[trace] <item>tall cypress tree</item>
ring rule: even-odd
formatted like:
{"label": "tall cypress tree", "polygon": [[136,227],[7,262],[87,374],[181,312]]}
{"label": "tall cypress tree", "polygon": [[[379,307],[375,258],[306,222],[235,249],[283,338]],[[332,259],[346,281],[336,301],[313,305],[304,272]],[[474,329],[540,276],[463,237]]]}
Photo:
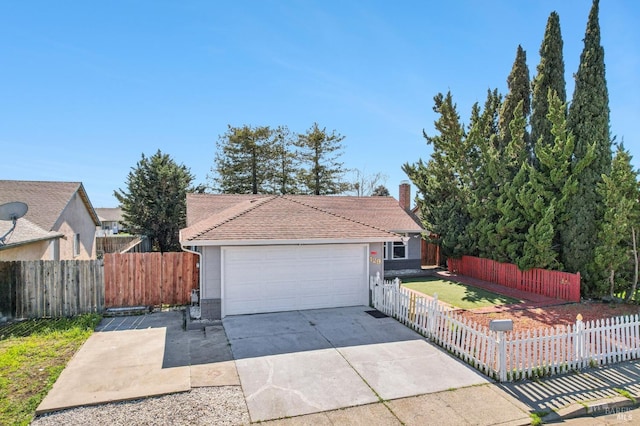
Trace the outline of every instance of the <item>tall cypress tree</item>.
{"label": "tall cypress tree", "polygon": [[620,270],[631,263],[632,253],[632,232],[634,224],[634,220],[637,216],[638,190],[637,173],[631,164],[631,155],[625,150],[623,145],[619,145],[616,152],[609,175],[604,175],[602,181],[598,183],[597,190],[602,197],[604,210],[603,219],[599,227],[598,238],[600,242],[595,252],[595,264],[602,270],[607,272],[608,280],[601,279],[597,283],[600,294],[608,294],[612,299],[617,290],[627,290],[627,280],[620,280]]}
{"label": "tall cypress tree", "polygon": [[598,18],[599,0],[594,0],[589,16],[584,41],[584,48],[581,55],[579,68],[575,76],[575,88],[568,115],[568,127],[575,138],[574,162],[578,162],[586,156],[591,144],[595,144],[595,158],[580,176],[576,193],[569,204],[570,218],[563,236],[563,263],[570,272],[581,272],[583,279],[583,293],[589,295],[594,293],[600,277],[594,264],[595,251],[597,244],[598,223],[603,219],[602,199],[596,189],[604,174],[608,173],[611,167],[611,141],[609,131],[609,102],[605,74],[604,51],[600,39],[600,30]]}
{"label": "tall cypress tree", "polygon": [[[559,15],[554,11],[549,16],[542,44],[540,48],[540,62],[537,68],[537,74],[532,83],[532,102],[531,125],[531,140],[534,147],[538,144],[550,145],[554,143],[554,136],[551,131],[552,124],[547,117],[549,110],[549,92],[556,95],[563,105],[566,101],[565,69],[563,55],[563,43],[560,26]],[[566,108],[563,112],[566,118]]]}
{"label": "tall cypress tree", "polygon": [[[522,102],[522,114],[527,121],[531,111],[531,92],[529,70],[526,61],[526,53],[519,44],[518,46],[516,56],[511,72],[507,78],[507,82],[509,91],[504,100],[500,114],[499,126],[501,137],[501,150],[508,146],[512,139],[510,124],[514,117],[518,104]],[[532,150],[530,143],[530,135],[525,130],[524,139],[527,152],[531,154]]]}
{"label": "tall cypress tree", "polygon": [[464,233],[469,222],[468,207],[469,197],[466,160],[468,146],[465,142],[465,133],[451,93],[445,95],[439,94],[434,97],[434,111],[440,116],[434,124],[438,134],[433,137],[423,133],[428,145],[434,146],[431,158],[426,164],[421,160],[413,164],[406,163],[401,167],[418,189],[419,193],[418,204],[421,210],[421,217],[427,229],[441,237],[440,244],[444,255],[456,257],[468,253],[468,241]]}

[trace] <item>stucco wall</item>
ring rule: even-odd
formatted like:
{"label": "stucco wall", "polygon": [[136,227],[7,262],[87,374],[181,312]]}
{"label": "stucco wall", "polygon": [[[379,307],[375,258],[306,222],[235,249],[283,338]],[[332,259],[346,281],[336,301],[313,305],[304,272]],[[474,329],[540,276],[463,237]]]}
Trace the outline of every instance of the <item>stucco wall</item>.
{"label": "stucco wall", "polygon": [[369,246],[369,277],[375,277],[376,273],[380,273],[380,276],[383,277],[384,264],[383,253],[383,243],[371,243]]}
{"label": "stucco wall", "polygon": [[421,253],[422,243],[421,234],[416,233],[414,234],[409,234],[408,248],[408,255],[406,259],[392,259],[392,245],[387,242],[387,258],[384,262],[384,267],[385,271],[407,269],[421,269]]}
{"label": "stucco wall", "polygon": [[[96,259],[95,239],[96,225],[93,221],[90,214],[78,193],[76,193],[65,208],[52,230],[62,233],[66,236],[60,242],[60,260],[79,260]],[[74,256],[74,234],[80,234],[80,252],[78,256]]]}
{"label": "stucco wall", "polygon": [[45,240],[23,245],[8,249],[0,250],[0,261],[18,261],[41,260],[55,260],[55,252],[54,245],[57,244],[56,239],[52,240]]}
{"label": "stucco wall", "polygon": [[201,312],[202,318],[213,319],[221,319],[221,262],[220,247],[201,247],[202,255],[202,264],[200,269],[202,276],[202,286],[200,294],[201,300]]}

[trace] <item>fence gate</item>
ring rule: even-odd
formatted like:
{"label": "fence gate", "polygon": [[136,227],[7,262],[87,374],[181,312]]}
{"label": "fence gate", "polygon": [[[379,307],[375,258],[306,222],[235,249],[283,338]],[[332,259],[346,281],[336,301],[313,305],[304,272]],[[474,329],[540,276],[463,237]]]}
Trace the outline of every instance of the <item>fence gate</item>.
{"label": "fence gate", "polygon": [[184,305],[190,302],[191,290],[198,287],[199,277],[198,256],[192,253],[184,252],[158,253],[146,253],[104,254],[105,307],[149,306],[168,305]]}

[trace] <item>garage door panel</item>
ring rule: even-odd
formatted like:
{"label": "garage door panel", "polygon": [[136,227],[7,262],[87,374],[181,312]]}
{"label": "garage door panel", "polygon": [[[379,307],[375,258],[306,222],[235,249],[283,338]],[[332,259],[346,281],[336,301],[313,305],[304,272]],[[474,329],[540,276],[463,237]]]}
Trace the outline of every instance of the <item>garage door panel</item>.
{"label": "garage door panel", "polygon": [[342,245],[231,247],[223,248],[223,283],[224,289],[223,302],[226,315],[359,305],[368,303],[367,267],[368,246],[361,244]]}

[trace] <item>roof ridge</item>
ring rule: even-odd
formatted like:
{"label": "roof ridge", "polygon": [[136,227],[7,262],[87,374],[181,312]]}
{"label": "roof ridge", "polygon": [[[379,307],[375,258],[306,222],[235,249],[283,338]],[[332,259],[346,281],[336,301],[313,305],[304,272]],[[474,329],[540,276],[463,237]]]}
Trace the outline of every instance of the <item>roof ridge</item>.
{"label": "roof ridge", "polygon": [[[269,196],[267,197],[254,198],[249,200],[243,200],[242,202],[229,207],[216,215],[222,215],[226,211],[237,207],[242,204],[249,203],[255,203],[247,208],[231,216],[227,217],[222,220],[218,221],[202,230],[194,234],[191,239],[197,238],[206,233],[250,212],[254,210],[258,207],[263,205],[277,198],[277,196]],[[196,223],[194,226],[198,225]],[[201,221],[200,223],[205,222]]]}
{"label": "roof ridge", "polygon": [[296,203],[336,217],[355,223],[366,226],[375,230],[384,232],[396,235],[401,236],[401,235],[395,232],[372,225],[368,223],[362,222],[339,214],[331,211],[329,211],[323,208],[306,203],[301,200],[294,200],[295,196],[285,195],[281,195],[282,198],[287,199],[291,201]]}

